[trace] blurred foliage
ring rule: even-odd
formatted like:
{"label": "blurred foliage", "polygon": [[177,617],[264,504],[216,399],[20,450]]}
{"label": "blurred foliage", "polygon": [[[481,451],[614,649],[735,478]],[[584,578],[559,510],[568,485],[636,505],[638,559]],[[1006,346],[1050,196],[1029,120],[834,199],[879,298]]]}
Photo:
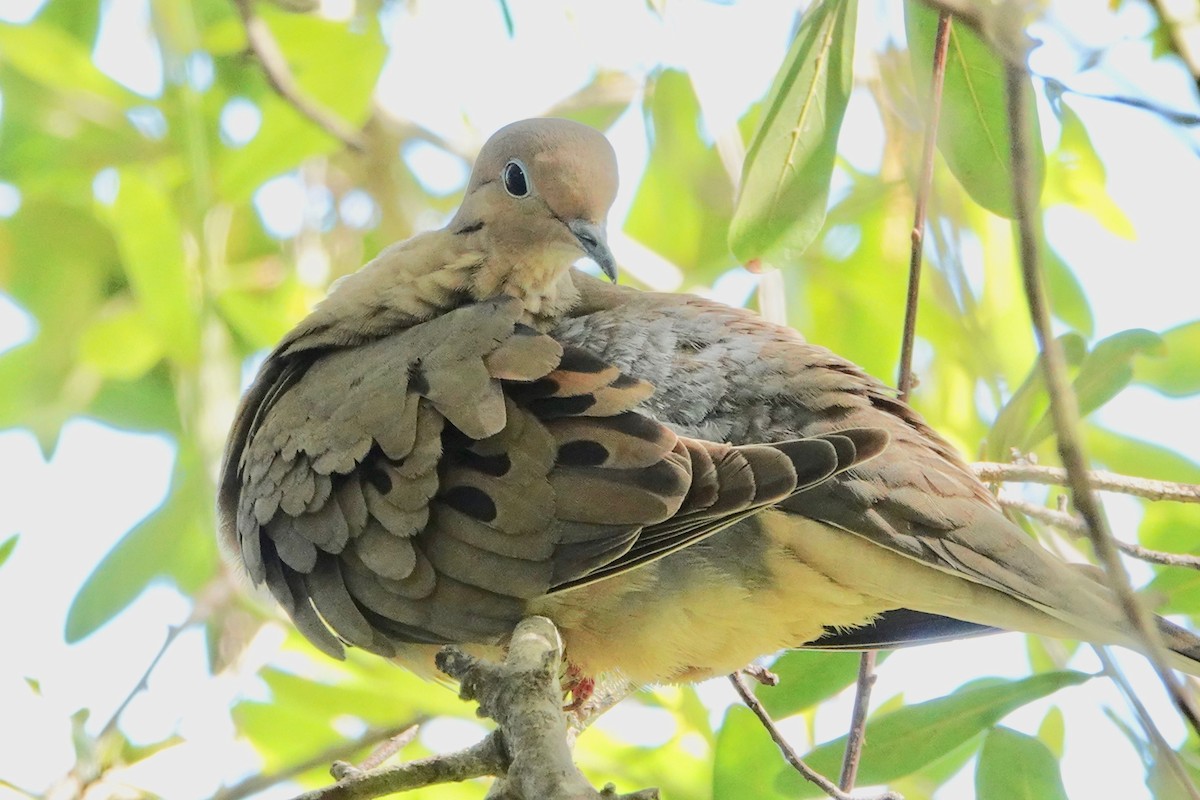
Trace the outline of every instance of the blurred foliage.
{"label": "blurred foliage", "polygon": [[[237,670],[251,639],[279,613],[242,591],[216,553],[212,479],[244,364],[270,346],[320,298],[330,282],[454,208],[459,195],[425,188],[399,155],[416,143],[465,161],[473,154],[381,109],[373,97],[389,51],[376,4],[364,1],[348,22],[324,19],[304,2],[259,3],[255,9],[277,40],[301,93],[363,134],[364,150],[353,152],[275,93],[248,46],[237,8],[225,0],[153,3],[153,32],[166,72],[161,94],[144,98],[104,75],[92,61],[101,16],[98,4],[50,0],[28,24],[0,24],[0,180],[20,193],[17,210],[0,221],[0,289],[35,321],[33,337],[0,356],[0,428],[28,428],[50,454],[66,421],[83,415],[124,430],[160,432],[178,445],[169,493],[160,507],[126,533],[79,588],[64,625],[67,641],[83,639],[123,612],[152,582],[169,583],[195,603],[188,623],[205,626],[212,673]],[[649,154],[628,214],[612,224],[681,270],[684,289],[704,289],[755,261],[780,268],[789,322],[887,380],[895,374],[935,13],[912,1],[896,43],[877,53],[855,53],[856,0],[816,0],[798,19],[794,42],[771,87],[754,87],[735,139],[745,163],[733,164],[709,128],[690,76],[662,65],[645,78],[606,70],[550,111],[606,128],[626,113],[644,116]],[[1010,225],[1009,151],[999,62],[969,29],[953,28],[920,310],[919,408],[967,453],[1004,461],[1015,451],[1054,463],[1053,427],[1014,257]],[[973,682],[925,704],[885,703],[870,719],[861,781],[894,784],[913,798],[928,797],[973,758],[979,798],[1061,797],[1062,715],[1051,712],[1037,738],[996,726],[1010,710],[1088,677],[1054,670],[1053,655],[1034,647],[1026,680]],[[253,744],[267,773],[278,774],[361,731],[439,716],[473,719],[473,708],[385,662],[356,652],[345,664],[328,663],[293,634],[256,671],[259,689],[231,709],[236,734]],[[665,744],[638,747],[603,729],[585,735],[578,758],[590,776],[625,787],[658,784],[672,798],[758,798],[815,796],[784,763],[748,710],[734,706],[714,728],[694,689],[651,691],[627,702],[672,715],[676,731]],[[1133,383],[1175,398],[1200,394],[1200,319],[1163,332],[1130,329],[1096,341],[1092,311],[1073,265],[1046,249],[1048,287],[1083,413],[1091,414]],[[1070,204],[1120,236],[1134,237],[1132,223],[1105,190],[1105,169],[1079,116],[1058,93],[1046,92],[1061,136],[1038,161],[1045,205]],[[857,655],[794,652],[774,662],[783,686],[757,692],[776,717],[804,717],[854,683]],[[1129,474],[1197,482],[1200,467],[1177,453],[1087,423],[1087,445],[1098,464]],[[116,767],[153,759],[182,739],[133,746],[116,725],[91,738],[82,711],[73,721],[79,793]],[[854,91],[869,96],[887,134],[878,171],[861,171],[839,156],[839,130]],[[252,200],[265,183],[284,174],[323,201],[324,213],[290,234],[272,233]],[[1197,553],[1198,508],[1152,504],[1138,534],[1148,547]],[[1200,610],[1200,573],[1156,567],[1147,594],[1165,610],[1194,618]],[[1181,796],[1154,745],[1140,731],[1126,730],[1161,798]],[[246,142],[232,139],[222,115],[238,104],[255,111],[258,126]],[[836,739],[809,752],[812,765],[836,775],[843,741]],[[480,783],[416,792],[412,797],[481,797]],[[981,273],[968,276],[963,253],[969,248],[982,256]],[[499,9],[510,37],[521,15],[503,1]],[[306,786],[327,780],[317,766],[297,777]],[[14,535],[0,543],[0,566],[19,546]],[[662,16],[669,3],[649,2],[645,13]],[[369,210],[364,218],[345,211],[355,202]],[[860,58],[879,68],[854,74]],[[1152,33],[1165,54],[1171,41]],[[404,756],[428,752],[415,743]]]}

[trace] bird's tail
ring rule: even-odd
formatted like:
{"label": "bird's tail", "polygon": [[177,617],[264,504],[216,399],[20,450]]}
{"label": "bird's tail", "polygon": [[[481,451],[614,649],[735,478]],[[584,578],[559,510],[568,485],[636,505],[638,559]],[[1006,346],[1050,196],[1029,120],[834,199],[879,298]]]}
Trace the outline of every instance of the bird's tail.
{"label": "bird's tail", "polygon": [[1200,637],[1188,630],[1167,620],[1156,616],[1157,623],[1165,645],[1169,652],[1169,664],[1174,668],[1195,676],[1200,676]]}

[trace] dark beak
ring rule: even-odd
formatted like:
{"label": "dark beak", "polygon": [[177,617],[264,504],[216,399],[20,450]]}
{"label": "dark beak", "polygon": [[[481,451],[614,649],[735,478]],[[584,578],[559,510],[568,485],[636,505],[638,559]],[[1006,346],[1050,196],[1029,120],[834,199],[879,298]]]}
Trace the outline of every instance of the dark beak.
{"label": "dark beak", "polygon": [[571,220],[568,226],[577,239],[581,247],[587,256],[594,260],[603,272],[612,282],[616,284],[617,274],[615,260],[607,245],[605,232],[603,226],[581,219]]}

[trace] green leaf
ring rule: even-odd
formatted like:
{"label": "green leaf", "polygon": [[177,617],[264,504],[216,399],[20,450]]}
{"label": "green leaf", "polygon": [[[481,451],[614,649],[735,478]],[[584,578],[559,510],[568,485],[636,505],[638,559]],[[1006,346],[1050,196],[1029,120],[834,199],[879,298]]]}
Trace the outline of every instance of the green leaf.
{"label": "green leaf", "polygon": [[131,431],[167,433],[181,435],[183,430],[179,406],[180,398],[177,394],[169,368],[164,362],[143,375],[133,380],[113,379],[104,382],[85,409],[86,413],[116,427]]}
{"label": "green leaf", "polygon": [[[861,657],[860,653],[794,650],[783,654],[769,667],[780,679],[779,685],[773,687],[761,685],[755,688],[755,693],[773,718],[780,719],[807,709],[845,689],[856,681]],[[881,663],[891,654],[886,651],[879,653],[877,663]]]}
{"label": "green leaf", "polygon": [[[988,210],[1005,217],[1013,217],[1011,143],[1007,113],[1005,70],[1001,61],[979,37],[965,25],[953,25],[950,34],[937,145],[951,170],[973,200]],[[905,2],[906,31],[918,90],[924,95],[930,86],[938,13],[922,2]],[[1029,111],[1030,127],[1027,135],[1034,148],[1035,185],[1041,187],[1044,180],[1045,162],[1032,84],[1027,79],[1023,85],[1024,100]]]}
{"label": "green leaf", "polygon": [[471,718],[475,707],[462,701],[443,686],[432,686],[408,670],[398,670],[394,664],[361,651],[351,651],[346,662],[335,662],[317,653],[293,631],[289,631],[289,642],[318,658],[322,673],[330,673],[315,681],[311,675],[296,675],[271,667],[258,672],[272,694],[269,701],[243,700],[234,707],[232,714],[240,733],[252,741],[267,770],[280,769],[344,739],[332,723],[337,717],[351,716],[369,725],[385,727],[426,714]]}
{"label": "green leaf", "polygon": [[92,60],[88,45],[55,26],[36,22],[24,25],[0,25],[0,55],[5,64],[14,68],[30,79],[70,98],[75,102],[91,105],[93,114],[99,106],[106,113],[119,113],[139,99],[98,70]]}
{"label": "green leaf", "polygon": [[1083,288],[1075,274],[1058,253],[1048,246],[1043,247],[1042,262],[1045,267],[1046,288],[1052,312],[1054,316],[1084,336],[1090,338],[1094,333],[1094,319],[1091,308]]}
{"label": "green leaf", "polygon": [[119,171],[119,190],[111,210],[110,223],[120,251],[125,272],[146,322],[157,332],[163,349],[182,364],[195,364],[199,357],[198,285],[185,255],[183,231],[177,213],[164,195],[163,188],[155,185],[138,170],[130,168]]}
{"label": "green leaf", "polygon": [[[1085,417],[1112,399],[1133,380],[1133,363],[1135,356],[1150,353],[1161,353],[1163,349],[1162,339],[1152,331],[1134,329],[1120,332],[1100,341],[1083,360],[1072,383],[1081,417]],[[1053,434],[1055,425],[1048,410],[1035,426],[1026,439],[1024,447],[1029,450]]]}
{"label": "green leaf", "polygon": [[637,94],[639,84],[627,73],[610,70],[599,70],[588,84],[568,97],[557,103],[547,111],[546,116],[569,118],[600,130],[608,130],[630,105]]}
{"label": "green leaf", "polygon": [[164,341],[147,318],[147,314],[136,308],[126,308],[115,313],[99,318],[84,330],[80,340],[80,360],[107,378],[131,379],[140,377],[152,368],[164,355]]}
{"label": "green leaf", "polygon": [[1062,710],[1056,706],[1048,711],[1038,730],[1038,737],[1047,747],[1055,759],[1062,759],[1065,745],[1065,720]]}
{"label": "green leaf", "polygon": [[[371,111],[371,98],[387,52],[376,16],[365,15],[354,26],[309,15],[294,15],[261,6],[260,14],[277,39],[302,92],[352,127],[365,123]],[[266,180],[294,168],[306,158],[339,150],[343,144],[301,114],[289,103],[269,92],[257,67],[251,66],[244,79],[259,84],[261,97],[255,98],[263,114],[259,132],[245,147],[224,151],[218,162],[218,191],[221,197],[232,202],[243,202]],[[236,18],[211,26],[204,38],[212,48],[237,58],[245,43],[240,23]]]}
{"label": "green leaf", "polygon": [[1061,128],[1059,143],[1050,160],[1043,202],[1045,206],[1064,204],[1088,213],[1110,231],[1126,239],[1133,240],[1137,234],[1130,220],[1108,193],[1106,185],[1106,170],[1094,148],[1085,126],[1079,116],[1061,99],[1057,107]]}
{"label": "green leaf", "polygon": [[[1025,453],[1037,443],[1030,434],[1039,419],[1044,418],[1049,405],[1049,398],[1045,386],[1043,356],[1040,352],[1021,385],[999,412],[988,436],[987,445],[987,457],[997,461],[1009,461],[1013,448]],[[1086,341],[1077,334],[1065,334],[1057,340],[1068,366],[1078,366],[1087,355]]]}
{"label": "green leaf", "polygon": [[272,347],[296,324],[298,317],[306,311],[309,303],[304,286],[292,276],[279,284],[267,287],[228,288],[217,297],[217,307],[230,329],[240,337],[251,351]]}
{"label": "green leaf", "polygon": [[210,578],[218,563],[212,507],[213,490],[199,457],[181,451],[167,498],[162,505],[125,535],[101,561],[85,581],[74,598],[68,611],[64,635],[67,642],[73,643],[89,635],[125,609],[155,579],[169,579],[184,592],[193,591]]}
{"label": "green leaf", "polygon": [[1004,727],[997,727],[990,732],[985,739],[976,770],[975,780],[977,800],[1067,800],[1056,758],[1047,746],[1040,740]]}
{"label": "green leaf", "polygon": [[689,277],[699,283],[707,283],[734,264],[725,241],[732,209],[732,183],[714,147],[702,138],[700,106],[688,75],[677,70],[665,70],[654,77],[648,89],[650,98],[647,123],[651,136],[651,148],[645,171],[624,226],[626,233],[685,270]]}
{"label": "green leaf", "polygon": [[[947,697],[908,706],[872,718],[868,721],[865,746],[859,772],[860,784],[885,784],[894,779],[914,772],[962,746],[966,741],[990,729],[1013,710],[1065,687],[1086,682],[1091,676],[1083,673],[1065,671],[1039,674],[1017,681],[982,680],[966,684]],[[814,748],[804,759],[812,767],[826,776],[837,773],[845,746],[845,736]],[[820,795],[790,769],[776,768],[776,788],[797,797],[815,797]]]}
{"label": "green leaf", "polygon": [[1200,465],[1189,458],[1171,449],[1118,433],[1092,424],[1084,427],[1086,449],[1093,459],[1107,469],[1118,473],[1186,483],[1200,483]]}
{"label": "green leaf", "polygon": [[90,320],[112,292],[112,285],[121,279],[115,268],[117,258],[110,233],[91,213],[56,200],[30,200],[11,218],[11,248],[0,257],[0,284],[35,321],[33,337],[26,343],[0,355],[0,428],[15,426],[31,428],[45,452],[52,452],[62,423],[90,402],[92,381],[72,380],[83,321]]}
{"label": "green leaf", "polygon": [[[1149,548],[1166,552],[1193,554],[1200,552],[1200,544],[1195,533],[1200,529],[1200,506],[1192,504],[1149,503],[1138,531],[1138,542]],[[1183,568],[1159,568],[1145,591],[1160,613],[1200,614],[1200,571]]]}
{"label": "green leaf", "polygon": [[12,554],[19,538],[19,534],[14,534],[0,544],[0,565],[4,564]]}
{"label": "green leaf", "polygon": [[1169,397],[1184,397],[1200,393],[1200,370],[1196,369],[1200,361],[1200,319],[1168,330],[1161,335],[1162,347],[1160,352],[1138,353],[1133,362],[1133,381],[1152,388]]}
{"label": "green leaf", "polygon": [[729,245],[741,262],[764,258],[787,262],[805,250],[821,230],[824,221],[839,132],[851,92],[857,0],[823,0],[810,8],[768,95],[757,132],[749,148],[743,169],[741,187],[730,228]]}
{"label": "green leaf", "polygon": [[718,733],[713,762],[713,797],[719,800],[786,800],[793,796],[777,788],[777,779],[783,757],[755,715],[744,706],[736,705],[729,708]]}

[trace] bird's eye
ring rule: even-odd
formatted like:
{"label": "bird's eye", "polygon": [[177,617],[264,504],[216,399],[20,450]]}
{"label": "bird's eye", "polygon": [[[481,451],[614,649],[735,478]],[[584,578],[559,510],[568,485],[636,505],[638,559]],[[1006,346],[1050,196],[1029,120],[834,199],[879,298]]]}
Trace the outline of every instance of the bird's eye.
{"label": "bird's eye", "polygon": [[505,189],[513,197],[522,198],[528,196],[530,192],[529,183],[524,166],[515,160],[507,162],[502,171],[502,178]]}

